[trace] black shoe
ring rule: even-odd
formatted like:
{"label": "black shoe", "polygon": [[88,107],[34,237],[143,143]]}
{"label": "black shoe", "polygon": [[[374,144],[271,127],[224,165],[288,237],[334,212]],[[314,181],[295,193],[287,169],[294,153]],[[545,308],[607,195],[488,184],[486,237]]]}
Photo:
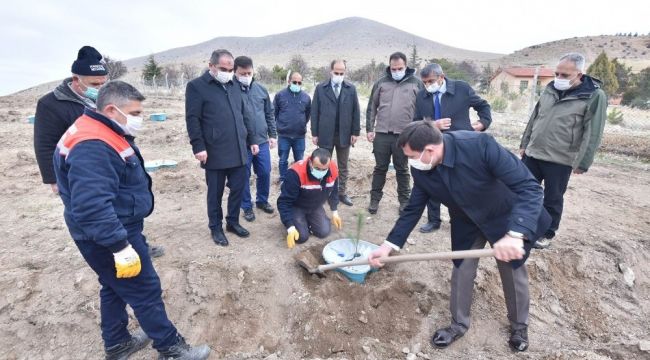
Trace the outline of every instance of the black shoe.
{"label": "black shoe", "polygon": [[240,225],[238,224],[227,224],[226,227],[226,231],[234,233],[239,237],[244,238],[248,237],[250,235],[249,231],[248,231]]}
{"label": "black shoe", "polygon": [[527,328],[516,330],[511,331],[509,342],[510,347],[515,351],[520,352],[526,351],[529,345],[528,340]]}
{"label": "black shoe", "polygon": [[229,244],[228,240],[225,235],[222,229],[221,228],[217,228],[217,229],[212,230],[211,235],[214,242],[216,244],[220,246],[228,246]]}
{"label": "black shoe", "polygon": [[140,350],[144,348],[150,343],[151,343],[151,339],[145,334],[143,330],[139,329],[134,333],[129,341],[113,346],[109,348],[105,349],[105,360],[124,360],[128,359],[131,355]]}
{"label": "black shoe", "polygon": [[374,201],[372,199],[368,208],[368,212],[371,214],[376,214],[378,210],[379,202],[380,201]]}
{"label": "black shoe", "polygon": [[450,326],[445,328],[437,330],[434,334],[431,341],[433,346],[440,348],[445,348],[464,335],[464,332],[462,332],[457,328],[453,326]]}
{"label": "black shoe", "polygon": [[440,229],[441,225],[440,222],[432,222],[430,221],[423,225],[419,228],[419,232],[424,233],[429,233],[434,231]]}
{"label": "black shoe", "polygon": [[551,243],[550,239],[544,238],[540,238],[533,244],[533,248],[538,249],[545,249],[549,248]]}
{"label": "black shoe", "polygon": [[270,203],[267,202],[262,204],[258,203],[256,205],[257,208],[262,210],[263,211],[268,214],[270,214],[274,213],[274,209]]}
{"label": "black shoe", "polygon": [[253,222],[255,219],[256,218],[254,213],[252,209],[245,209],[244,212],[244,219],[249,222]]}
{"label": "black shoe", "polygon": [[209,355],[211,350],[208,345],[191,346],[185,342],[184,338],[179,335],[179,339],[178,343],[168,348],[163,350],[159,350],[159,360],[169,360],[173,359],[178,360],[202,360],[207,359]]}
{"label": "black shoe", "polygon": [[353,203],[351,199],[348,195],[344,194],[345,195],[339,195],[339,201],[344,204],[348,206],[353,206]]}
{"label": "black shoe", "polygon": [[165,252],[164,249],[164,247],[160,246],[150,246],[148,252],[149,250],[149,256],[152,258],[157,258],[163,256]]}

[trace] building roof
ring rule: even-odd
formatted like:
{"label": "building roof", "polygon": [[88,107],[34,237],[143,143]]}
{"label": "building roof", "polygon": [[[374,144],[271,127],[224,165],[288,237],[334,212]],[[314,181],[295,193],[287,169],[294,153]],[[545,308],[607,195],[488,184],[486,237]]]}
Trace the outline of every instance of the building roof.
{"label": "building roof", "polygon": [[[503,71],[515,77],[522,77],[533,78],[535,73],[535,67],[508,67],[506,68],[501,68],[500,71]],[[554,77],[555,73],[553,69],[540,67],[539,70],[538,77]]]}

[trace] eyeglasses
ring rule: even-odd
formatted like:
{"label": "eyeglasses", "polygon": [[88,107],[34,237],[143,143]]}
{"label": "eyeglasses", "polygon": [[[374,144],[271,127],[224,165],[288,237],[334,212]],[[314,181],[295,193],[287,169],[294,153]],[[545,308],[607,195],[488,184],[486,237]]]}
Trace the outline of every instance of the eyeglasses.
{"label": "eyeglasses", "polygon": [[297,85],[302,85],[302,82],[300,81],[291,81],[292,84]]}

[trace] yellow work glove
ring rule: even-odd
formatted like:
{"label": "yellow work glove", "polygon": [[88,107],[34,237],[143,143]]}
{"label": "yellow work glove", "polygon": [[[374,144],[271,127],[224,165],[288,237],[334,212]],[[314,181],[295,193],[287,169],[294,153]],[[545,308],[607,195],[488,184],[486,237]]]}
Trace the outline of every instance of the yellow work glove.
{"label": "yellow work glove", "polygon": [[287,241],[287,245],[289,249],[293,248],[295,246],[295,242],[299,239],[299,233],[295,227],[296,226],[292,226],[287,229],[288,234],[286,239]]}
{"label": "yellow work glove", "polygon": [[130,244],[125,248],[118,252],[113,254],[115,263],[116,273],[117,278],[129,278],[137,276],[141,270],[141,264],[140,257]]}
{"label": "yellow work glove", "polygon": [[342,228],[342,221],[339,215],[338,216],[338,211],[333,211],[332,213],[332,217],[331,221],[334,226],[339,230],[343,229]]}

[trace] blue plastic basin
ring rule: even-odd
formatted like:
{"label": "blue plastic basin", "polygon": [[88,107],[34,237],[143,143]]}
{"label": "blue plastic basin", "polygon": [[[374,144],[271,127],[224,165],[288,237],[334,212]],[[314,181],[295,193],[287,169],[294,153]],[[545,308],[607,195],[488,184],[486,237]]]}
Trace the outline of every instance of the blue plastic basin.
{"label": "blue plastic basin", "polygon": [[160,122],[165,121],[167,117],[166,113],[155,113],[150,115],[150,120],[154,121],[158,121]]}
{"label": "blue plastic basin", "polygon": [[[360,240],[357,248],[353,240],[345,238],[332,241],[325,246],[322,252],[323,259],[329,264],[338,263],[342,262],[367,258],[370,253],[380,246],[366,241]],[[356,266],[346,267],[336,269],[351,281],[358,283],[364,283],[367,273],[374,271],[369,265],[360,265]],[[356,257],[355,255],[356,248]]]}

